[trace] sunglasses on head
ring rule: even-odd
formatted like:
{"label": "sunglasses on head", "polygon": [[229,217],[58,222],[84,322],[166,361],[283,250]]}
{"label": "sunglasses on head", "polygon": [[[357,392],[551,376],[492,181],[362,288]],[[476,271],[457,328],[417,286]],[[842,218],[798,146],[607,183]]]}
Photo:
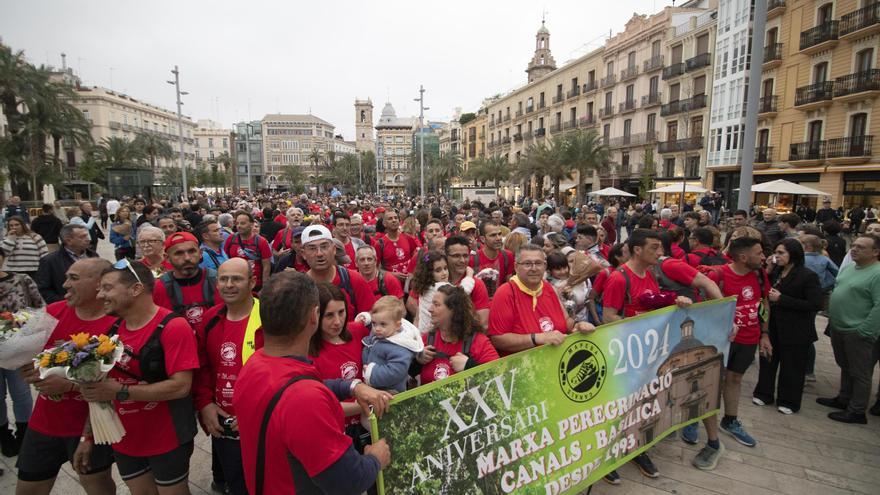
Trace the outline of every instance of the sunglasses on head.
{"label": "sunglasses on head", "polygon": [[137,282],[143,284],[143,283],[136,271],[133,268],[130,262],[126,257],[116,262],[113,266],[116,270],[129,270],[136,278]]}

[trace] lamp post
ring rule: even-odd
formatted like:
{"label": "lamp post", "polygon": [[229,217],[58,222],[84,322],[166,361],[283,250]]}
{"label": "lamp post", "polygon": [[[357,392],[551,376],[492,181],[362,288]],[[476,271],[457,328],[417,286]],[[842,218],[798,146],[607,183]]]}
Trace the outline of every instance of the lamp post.
{"label": "lamp post", "polygon": [[175,86],[176,92],[177,115],[179,135],[179,157],[182,174],[182,180],[183,194],[184,198],[188,198],[187,174],[183,144],[182,113],[181,108],[183,104],[180,97],[186,95],[189,93],[180,90],[179,79],[179,72],[178,67],[176,64],[171,72],[174,76],[174,81],[166,81],[170,84]]}
{"label": "lamp post", "polygon": [[359,150],[357,153],[358,160],[359,180],[359,188],[362,193],[363,191],[363,184],[362,163],[362,151]]}
{"label": "lamp post", "polygon": [[419,91],[420,97],[413,100],[419,102],[420,108],[419,124],[420,158],[420,195],[424,201],[425,195],[424,170],[424,111],[431,109],[424,106],[424,94],[425,90],[421,84]]}
{"label": "lamp post", "polygon": [[738,208],[748,211],[751,203],[751,191],[756,144],[758,112],[758,106],[761,88],[760,84],[764,54],[765,27],[766,23],[767,0],[756,0],[754,4],[749,79],[752,83],[748,85],[746,107],[746,119],[743,139],[744,143],[740,171],[739,193],[737,203]]}

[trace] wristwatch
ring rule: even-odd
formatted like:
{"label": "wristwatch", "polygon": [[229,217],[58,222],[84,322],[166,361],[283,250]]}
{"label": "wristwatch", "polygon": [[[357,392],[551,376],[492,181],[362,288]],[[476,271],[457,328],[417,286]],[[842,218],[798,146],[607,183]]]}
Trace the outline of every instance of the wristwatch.
{"label": "wristwatch", "polygon": [[130,395],[129,390],[129,386],[127,385],[122,385],[122,388],[116,393],[116,397],[115,397],[117,401],[124,401],[128,400]]}
{"label": "wristwatch", "polygon": [[363,381],[359,379],[353,379],[352,381],[351,379],[350,390],[350,394],[353,398],[354,394],[354,391],[357,385],[363,383]]}

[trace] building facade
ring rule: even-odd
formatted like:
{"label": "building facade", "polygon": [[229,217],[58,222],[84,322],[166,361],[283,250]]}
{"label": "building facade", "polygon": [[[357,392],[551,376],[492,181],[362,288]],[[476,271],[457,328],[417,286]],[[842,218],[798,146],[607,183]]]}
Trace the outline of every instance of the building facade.
{"label": "building facade", "polygon": [[232,130],[223,128],[221,124],[212,120],[200,119],[197,123],[197,128],[193,131],[194,145],[194,150],[196,163],[200,166],[214,163],[215,159],[225,153],[233,155],[231,138]]}
{"label": "building facade", "polygon": [[239,122],[234,125],[234,144],[237,166],[236,183],[240,191],[254,192],[263,189],[265,185],[263,171],[264,163],[262,126],[260,121],[252,121],[248,122]]}
{"label": "building facade", "polygon": [[357,151],[364,152],[371,151],[375,153],[375,147],[376,143],[374,138],[373,121],[373,105],[371,99],[365,100],[355,99],[355,119],[356,139],[355,139]]}
{"label": "building facade", "polygon": [[398,118],[391,103],[387,102],[384,107],[378,123],[375,127],[377,135],[376,144],[376,155],[380,187],[390,190],[400,191],[405,188],[412,169],[411,155],[415,141],[412,134],[418,129],[418,119],[412,118]]}
{"label": "building facade", "polygon": [[[755,183],[782,178],[824,191],[832,200],[834,208],[841,205],[848,209],[858,205],[880,205],[880,154],[874,153],[873,135],[880,127],[880,71],[877,67],[880,48],[880,4],[872,1],[842,0],[825,1],[769,0],[756,147]],[[793,198],[783,196],[777,199],[783,208],[791,207]],[[766,195],[757,194],[754,201],[765,205],[771,199]],[[800,199],[815,205],[817,197]]]}
{"label": "building facade", "polygon": [[[268,114],[261,121],[262,126],[263,152],[266,158],[265,171],[267,184],[271,188],[273,183],[279,186],[288,185],[282,176],[284,167],[289,166],[300,167],[309,184],[314,184],[316,177],[320,175],[330,152],[335,152],[335,127],[328,122],[315,116],[306,114]],[[313,159],[317,152],[318,162]]]}
{"label": "building facade", "polygon": [[333,150],[337,158],[343,155],[352,154],[357,153],[357,143],[350,141],[345,141],[342,135],[336,135],[333,142]]}
{"label": "building facade", "polygon": [[477,159],[486,158],[486,130],[488,119],[488,110],[484,105],[475,114],[475,118],[461,125],[461,145],[462,167],[463,173],[466,173],[470,164]]}

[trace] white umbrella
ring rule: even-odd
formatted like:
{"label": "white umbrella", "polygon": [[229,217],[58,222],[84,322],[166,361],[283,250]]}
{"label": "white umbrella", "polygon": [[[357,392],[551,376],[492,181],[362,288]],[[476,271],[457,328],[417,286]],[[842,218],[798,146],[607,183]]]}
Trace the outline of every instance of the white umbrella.
{"label": "white umbrella", "polygon": [[803,195],[808,195],[827,196],[828,193],[815,189],[804,186],[782,179],[772,181],[751,186],[751,192],[758,192],[782,194]]}
{"label": "white umbrella", "polygon": [[635,195],[612,187],[608,187],[597,191],[589,192],[588,195],[601,196],[614,196],[635,197]]}
{"label": "white umbrella", "polygon": [[698,186],[686,184],[683,188],[681,184],[673,184],[648,191],[652,193],[664,193],[668,194],[681,193],[683,189],[685,193],[704,193],[708,191],[708,189]]}

